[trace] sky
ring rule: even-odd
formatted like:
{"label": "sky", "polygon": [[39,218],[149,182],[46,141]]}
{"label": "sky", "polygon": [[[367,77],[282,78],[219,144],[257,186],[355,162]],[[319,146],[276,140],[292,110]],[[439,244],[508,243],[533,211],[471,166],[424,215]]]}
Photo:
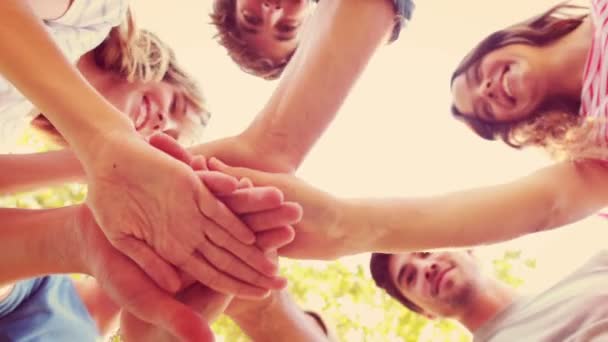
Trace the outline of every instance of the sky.
{"label": "sky", "polygon": [[[465,53],[487,34],[546,10],[557,2],[545,0],[461,0],[457,1],[425,0],[418,1],[413,20],[402,32],[399,41],[379,50],[342,107],[336,119],[308,156],[297,175],[314,185],[341,197],[370,197],[425,196],[507,182],[532,172],[551,162],[539,151],[513,151],[499,143],[484,142],[450,117],[450,74]],[[277,83],[261,80],[242,73],[213,40],[214,31],[208,16],[211,0],[181,0],[176,2],[133,0],[134,11],[140,26],[154,31],[174,48],[180,61],[202,86],[213,116],[203,141],[239,133],[247,126],[264,105]],[[480,249],[478,254],[489,260],[508,248],[523,249],[524,256],[537,258],[537,270],[527,275],[525,291],[534,291],[550,285],[605,245],[607,234],[603,231],[608,223],[594,217],[562,229]],[[366,262],[366,257],[348,258],[351,263]]]}

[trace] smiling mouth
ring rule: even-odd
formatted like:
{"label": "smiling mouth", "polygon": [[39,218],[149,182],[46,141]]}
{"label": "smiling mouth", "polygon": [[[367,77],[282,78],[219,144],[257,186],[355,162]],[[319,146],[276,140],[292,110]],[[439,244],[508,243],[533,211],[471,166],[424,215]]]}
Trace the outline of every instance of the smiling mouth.
{"label": "smiling mouth", "polygon": [[432,292],[433,296],[435,296],[439,295],[440,290],[441,286],[441,283],[445,275],[453,269],[455,268],[453,267],[448,267],[437,275],[434,280],[433,285]]}
{"label": "smiling mouth", "polygon": [[145,95],[142,100],[142,104],[140,105],[139,112],[135,119],[135,129],[138,130],[142,129],[145,126],[149,119],[150,115],[150,104],[149,100]]}
{"label": "smiling mouth", "polygon": [[510,65],[506,65],[503,69],[501,76],[500,82],[501,84],[501,88],[504,98],[508,100],[510,104],[514,106],[516,104],[516,100],[514,96],[513,97],[513,92],[508,81],[506,77],[505,78],[506,73],[510,71]]}

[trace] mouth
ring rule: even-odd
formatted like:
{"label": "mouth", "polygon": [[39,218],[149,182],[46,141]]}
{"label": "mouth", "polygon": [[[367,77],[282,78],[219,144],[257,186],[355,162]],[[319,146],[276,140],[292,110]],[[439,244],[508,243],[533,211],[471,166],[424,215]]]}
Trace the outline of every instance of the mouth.
{"label": "mouth", "polygon": [[509,72],[511,67],[508,63],[503,69],[500,77],[500,81],[502,93],[505,99],[513,106],[515,106],[516,102],[516,98],[514,96],[509,80],[505,75]]}
{"label": "mouth", "polygon": [[150,117],[150,103],[149,99],[145,96],[143,96],[141,105],[140,105],[138,114],[135,118],[134,122],[136,130],[140,130],[145,126],[148,121]]}
{"label": "mouth", "polygon": [[445,269],[438,274],[437,275],[434,280],[432,288],[432,295],[434,296],[438,296],[441,288],[441,283],[445,275],[449,272],[455,268],[453,266]]}

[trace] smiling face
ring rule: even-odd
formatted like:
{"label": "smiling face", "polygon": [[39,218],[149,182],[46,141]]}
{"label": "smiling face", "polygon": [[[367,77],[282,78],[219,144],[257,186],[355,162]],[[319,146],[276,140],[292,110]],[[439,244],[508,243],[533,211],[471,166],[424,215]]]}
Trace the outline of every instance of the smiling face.
{"label": "smiling face", "polygon": [[200,122],[199,114],[192,109],[182,91],[175,86],[165,82],[129,82],[117,80],[102,86],[98,86],[97,90],[112,104],[131,119],[139,133],[146,137],[157,132],[164,132],[177,139],[182,132],[195,122]]}
{"label": "smiling face", "polygon": [[453,102],[456,109],[465,116],[473,117],[485,122],[506,122],[520,120],[533,114],[548,97],[550,88],[547,79],[548,73],[545,69],[543,61],[546,57],[541,48],[522,44],[511,44],[490,52],[465,70],[453,80],[452,87]]}
{"label": "smiling face", "polygon": [[472,299],[481,288],[482,280],[479,267],[474,257],[469,252],[459,251],[457,252],[444,252],[430,253],[426,252],[414,253],[404,253],[391,255],[388,265],[391,280],[403,296],[421,308],[428,317],[458,317],[468,310]]}
{"label": "smiling face", "polygon": [[298,34],[308,13],[309,0],[236,0],[236,23],[241,39],[261,56],[277,62],[286,59],[296,49],[298,42]]}

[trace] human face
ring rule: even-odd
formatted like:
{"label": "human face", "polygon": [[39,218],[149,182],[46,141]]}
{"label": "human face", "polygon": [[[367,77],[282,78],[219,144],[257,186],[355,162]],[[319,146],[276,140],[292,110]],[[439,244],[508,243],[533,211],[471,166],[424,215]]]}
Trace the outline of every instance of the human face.
{"label": "human face", "polygon": [[511,44],[493,51],[487,54],[454,79],[452,86],[453,105],[464,115],[476,118],[486,122],[507,122],[522,119],[532,115],[549,95],[548,74],[544,62],[548,57],[543,49],[529,45],[517,44]]}
{"label": "human face", "polygon": [[392,281],[404,296],[423,309],[425,314],[432,318],[437,317],[456,317],[467,310],[473,296],[481,287],[479,268],[474,258],[469,252],[461,251],[457,252],[444,252],[430,253],[426,252],[393,254],[389,259],[389,272]]}
{"label": "human face", "polygon": [[200,123],[201,114],[193,111],[182,91],[176,87],[166,82],[137,82],[115,81],[112,86],[97,88],[103,96],[119,110],[127,115],[132,121],[137,131],[144,136],[147,137],[157,132],[163,132],[177,139],[191,125]]}
{"label": "human face", "polygon": [[236,0],[236,18],[237,26],[241,33],[241,37],[245,41],[257,51],[259,55],[270,59],[274,61],[280,61],[284,60],[296,49],[298,41],[298,34],[307,15],[309,6],[309,0]]}

